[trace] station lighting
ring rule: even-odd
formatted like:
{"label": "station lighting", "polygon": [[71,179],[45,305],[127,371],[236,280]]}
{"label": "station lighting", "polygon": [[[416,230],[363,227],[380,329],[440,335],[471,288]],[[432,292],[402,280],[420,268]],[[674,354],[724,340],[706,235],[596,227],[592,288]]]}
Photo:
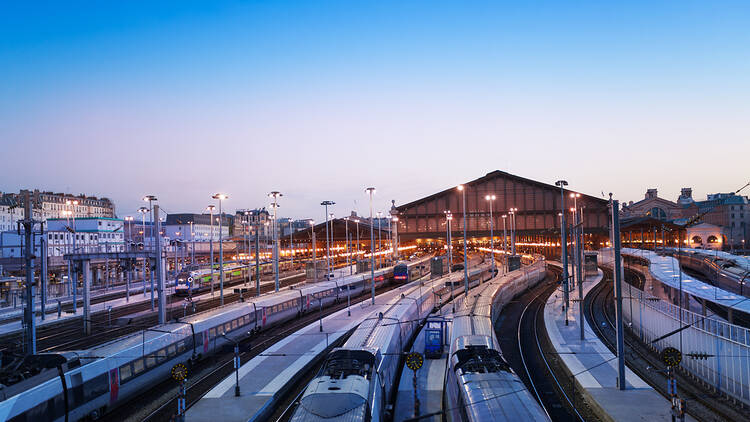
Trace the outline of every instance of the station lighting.
{"label": "station lighting", "polygon": [[372,203],[374,194],[376,189],[373,187],[369,187],[364,190],[369,193],[370,207],[370,213],[369,222],[370,226],[371,266],[371,284],[372,288],[371,291],[372,299],[371,299],[373,306],[375,303],[375,281],[374,270],[375,262],[374,243],[373,220],[373,207]]}
{"label": "station lighting", "polygon": [[273,191],[268,194],[268,197],[273,199],[272,206],[274,211],[273,216],[273,221],[272,226],[274,245],[274,265],[275,291],[278,292],[280,287],[279,278],[279,243],[278,234],[276,226],[277,222],[277,218],[278,198],[284,195],[277,191]]}
{"label": "station lighting", "polygon": [[496,197],[493,193],[492,195],[486,195],[485,198],[490,204],[490,237],[491,261],[493,277],[495,274],[496,268],[495,264],[494,237],[494,228],[493,209],[492,205]]}
{"label": "station lighting", "polygon": [[462,193],[463,209],[463,228],[464,234],[463,238],[464,254],[464,272],[465,296],[468,297],[469,284],[468,275],[467,249],[467,230],[466,223],[467,225],[466,212],[466,197],[465,195],[466,191],[463,185],[458,185],[457,188]]}
{"label": "station lighting", "polygon": [[220,246],[219,244],[220,252],[219,262],[220,266],[220,305],[223,306],[224,304],[224,297],[223,293],[224,281],[223,251],[222,216],[223,218],[222,205],[222,201],[228,199],[227,195],[219,193],[212,195],[212,198],[219,201],[219,238]]}

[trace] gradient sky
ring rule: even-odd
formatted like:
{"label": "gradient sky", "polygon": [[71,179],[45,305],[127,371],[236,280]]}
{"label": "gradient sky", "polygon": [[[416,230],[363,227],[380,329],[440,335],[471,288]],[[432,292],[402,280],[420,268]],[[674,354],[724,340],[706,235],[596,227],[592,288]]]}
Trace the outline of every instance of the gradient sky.
{"label": "gradient sky", "polygon": [[675,200],[682,186],[694,187],[694,197],[740,188],[750,177],[750,2],[498,2],[384,1],[370,2],[92,2],[4,2],[0,16],[0,191],[30,188],[110,196],[123,216],[136,210],[144,194],[156,194],[166,212],[200,212],[216,191],[229,193],[228,209],[264,206],[271,189],[283,192],[279,216],[323,218],[321,200],[335,200],[337,216],[356,208],[367,213],[366,186],[378,188],[376,209],[387,210],[392,199],[401,204],[499,169],[547,183],[565,177],[573,189],[595,195],[611,191],[621,200],[639,200],[648,187],[657,187],[662,197]]}

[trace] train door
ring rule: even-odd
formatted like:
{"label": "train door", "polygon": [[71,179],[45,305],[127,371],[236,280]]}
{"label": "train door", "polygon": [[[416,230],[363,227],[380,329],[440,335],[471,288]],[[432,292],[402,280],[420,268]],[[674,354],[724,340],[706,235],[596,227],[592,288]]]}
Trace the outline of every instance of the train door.
{"label": "train door", "polygon": [[119,368],[113,368],[115,369],[110,369],[109,373],[110,389],[110,405],[114,404],[118,398],[119,392]]}
{"label": "train door", "polygon": [[202,332],[203,346],[203,353],[207,354],[209,350],[209,343],[210,339],[209,337],[209,333],[207,330]]}

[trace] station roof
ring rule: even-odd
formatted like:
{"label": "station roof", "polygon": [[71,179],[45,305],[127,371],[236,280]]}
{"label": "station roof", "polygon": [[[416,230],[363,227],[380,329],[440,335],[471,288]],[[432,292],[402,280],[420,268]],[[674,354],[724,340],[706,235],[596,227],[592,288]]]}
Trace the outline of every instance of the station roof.
{"label": "station roof", "polygon": [[634,231],[643,229],[645,231],[650,231],[654,229],[661,230],[662,228],[674,231],[684,229],[683,226],[666,221],[663,221],[652,217],[644,216],[640,216],[636,217],[620,218],[620,231]]}

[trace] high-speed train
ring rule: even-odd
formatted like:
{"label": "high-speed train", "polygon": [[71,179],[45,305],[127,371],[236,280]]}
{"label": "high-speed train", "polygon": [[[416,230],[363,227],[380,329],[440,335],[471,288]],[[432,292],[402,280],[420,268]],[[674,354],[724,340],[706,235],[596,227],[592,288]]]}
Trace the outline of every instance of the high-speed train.
{"label": "high-speed train", "polygon": [[[438,278],[420,285],[408,286],[409,290],[403,293],[400,298],[384,312],[374,314],[359,325],[344,345],[331,351],[317,375],[307,386],[291,419],[292,422],[348,421],[381,421],[387,418],[387,405],[391,402],[396,387],[396,378],[399,373],[402,353],[408,348],[420,325],[436,306],[441,306],[441,297],[445,299],[449,296],[438,291],[447,289],[444,278]],[[490,266],[486,264],[472,270],[472,273],[488,272]]]}
{"label": "high-speed train", "polygon": [[[0,421],[44,421],[69,422],[88,418],[95,419],[169,377],[171,368],[178,363],[191,364],[212,354],[230,342],[224,335],[237,339],[250,333],[267,330],[307,312],[332,304],[370,291],[370,272],[337,280],[297,286],[247,301],[196,314],[82,351],[39,357],[43,362],[25,373],[26,378],[6,387],[0,379]],[[391,267],[375,271],[376,288],[385,283],[383,276],[392,272]]]}
{"label": "high-speed train", "polygon": [[746,283],[750,284],[750,269],[746,268],[736,261],[744,257],[737,257],[733,259],[732,255],[727,253],[693,249],[682,250],[672,249],[667,249],[674,257],[679,259],[681,265],[701,273],[710,279],[718,287],[731,292],[750,296],[750,290],[745,285]]}
{"label": "high-speed train", "polygon": [[548,421],[549,417],[503,357],[493,326],[504,305],[528,288],[542,280],[545,275],[545,264],[541,256],[537,262],[502,276],[497,276],[484,286],[479,287],[479,292],[468,296],[459,306],[454,314],[451,335],[449,366],[446,381],[444,409],[448,422],[503,421]]}

